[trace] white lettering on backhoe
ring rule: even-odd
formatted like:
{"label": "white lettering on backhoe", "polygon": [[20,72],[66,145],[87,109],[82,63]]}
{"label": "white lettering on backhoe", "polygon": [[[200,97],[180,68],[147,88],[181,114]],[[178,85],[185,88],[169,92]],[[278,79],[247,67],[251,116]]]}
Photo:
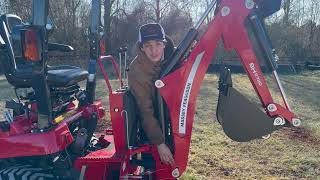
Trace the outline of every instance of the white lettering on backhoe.
{"label": "white lettering on backhoe", "polygon": [[185,86],[184,91],[180,108],[179,127],[179,133],[182,134],[186,134],[186,123],[188,107],[189,99],[193,82],[194,79],[199,66],[203,56],[205,52],[202,52],[197,56],[195,61],[192,67],[189,75]]}
{"label": "white lettering on backhoe", "polygon": [[[189,96],[188,96],[190,93],[192,83],[187,83],[186,90],[183,97],[182,106],[180,114],[180,119],[186,119],[186,114],[188,102]],[[184,127],[185,125],[185,121],[180,121],[180,127]]]}
{"label": "white lettering on backhoe", "polygon": [[259,86],[262,86],[263,84],[259,75],[257,71],[256,72],[255,64],[254,63],[250,63],[249,65],[251,70],[254,75],[257,82]]}

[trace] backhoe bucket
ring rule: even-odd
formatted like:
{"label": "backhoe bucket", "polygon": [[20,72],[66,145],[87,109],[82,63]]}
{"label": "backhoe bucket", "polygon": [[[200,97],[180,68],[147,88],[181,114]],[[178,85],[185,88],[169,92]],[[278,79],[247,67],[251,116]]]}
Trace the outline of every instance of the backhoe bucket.
{"label": "backhoe bucket", "polygon": [[226,135],[233,140],[240,142],[246,142],[255,139],[262,138],[262,137],[272,133],[273,131],[277,130],[277,127],[273,125],[273,119],[269,117],[262,111],[253,103],[248,100],[248,99],[235,89],[232,86],[231,74],[229,69],[225,69],[220,75],[219,84],[219,96],[216,115],[219,122],[221,124]]}

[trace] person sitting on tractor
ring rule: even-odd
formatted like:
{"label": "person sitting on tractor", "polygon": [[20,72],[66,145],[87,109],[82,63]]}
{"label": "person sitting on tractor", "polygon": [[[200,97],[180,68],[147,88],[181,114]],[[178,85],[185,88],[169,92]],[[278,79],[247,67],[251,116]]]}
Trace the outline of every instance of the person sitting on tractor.
{"label": "person sitting on tractor", "polygon": [[169,55],[173,50],[174,48],[172,40],[166,36],[162,26],[157,23],[149,23],[141,26],[139,30],[138,51],[137,55],[130,65],[128,75],[128,84],[131,92],[135,98],[140,114],[142,128],[151,144],[157,145],[157,148],[161,161],[166,164],[173,164],[174,162],[173,156],[169,148],[164,141],[164,135],[161,130],[160,123],[156,117],[154,110],[156,99],[155,81],[158,80],[161,69],[164,65]]}

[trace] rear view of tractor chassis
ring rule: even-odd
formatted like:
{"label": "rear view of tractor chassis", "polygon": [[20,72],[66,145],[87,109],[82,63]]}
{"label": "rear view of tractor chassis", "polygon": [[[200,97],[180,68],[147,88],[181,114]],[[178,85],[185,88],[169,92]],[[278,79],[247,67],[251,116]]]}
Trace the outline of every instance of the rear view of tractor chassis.
{"label": "rear view of tractor chassis", "polygon": [[[97,60],[100,52],[99,43],[102,36],[101,19],[101,2],[96,0],[92,1],[91,24],[89,30],[90,56],[88,72],[78,67],[66,65],[48,66],[48,51],[69,52],[73,50],[72,46],[48,42],[48,37],[54,29],[54,25],[48,17],[49,0],[33,0],[33,7],[32,20],[27,25],[19,17],[10,14],[0,15],[0,39],[1,45],[0,61],[8,81],[15,89],[17,100],[11,100],[6,102],[5,118],[0,121],[0,179],[78,179],[81,173],[73,167],[76,159],[98,149],[102,149],[107,146],[105,139],[93,136],[98,121],[104,117],[104,110],[100,101],[95,101],[95,90],[96,80],[95,76]],[[79,82],[87,80],[86,90],[80,89]]]}

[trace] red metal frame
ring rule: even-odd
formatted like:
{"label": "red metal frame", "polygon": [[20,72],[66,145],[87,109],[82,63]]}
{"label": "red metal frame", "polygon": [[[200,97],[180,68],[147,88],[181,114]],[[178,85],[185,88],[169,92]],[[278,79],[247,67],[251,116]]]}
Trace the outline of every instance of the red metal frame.
{"label": "red metal frame", "polygon": [[120,87],[123,87],[123,81],[120,73],[119,70],[118,63],[117,65],[116,61],[113,56],[107,55],[109,56],[100,56],[98,59],[98,63],[101,71],[103,75],[110,94],[112,93],[112,87],[110,83],[108,75],[105,69],[104,68],[105,66],[103,65],[103,61],[111,61],[115,70],[117,75],[120,82]]}
{"label": "red metal frame", "polygon": [[125,131],[125,121],[124,117],[123,97],[126,90],[117,90],[113,91],[106,71],[102,62],[104,60],[111,60],[120,81],[122,82],[119,72],[117,64],[112,56],[103,56],[98,59],[99,66],[101,70],[105,80],[106,85],[109,91],[110,111],[111,120],[112,124],[112,130],[108,129],[105,137],[111,144],[108,148],[102,151],[96,152],[91,153],[84,157],[78,159],[75,163],[75,167],[80,170],[84,167],[86,167],[85,177],[91,179],[105,179],[111,176],[115,171],[119,173],[120,177],[125,177],[129,174],[131,174],[135,171],[137,167],[130,164],[130,160],[135,154],[142,153],[149,153],[153,154],[154,158],[158,160],[157,167],[157,171],[153,173],[160,177],[165,177],[170,179],[172,177],[171,175],[172,167],[160,163],[158,153],[157,155],[157,150],[154,146],[146,145],[141,146],[135,149],[128,149],[126,140]]}
{"label": "red metal frame", "polygon": [[[171,167],[162,164],[159,159],[156,148],[152,146],[144,146],[134,150],[127,149],[125,135],[125,121],[122,115],[123,108],[122,99],[124,92],[120,91],[112,91],[107,75],[103,72],[107,85],[109,89],[110,109],[115,149],[115,153],[109,159],[107,163],[116,162],[120,171],[120,175],[124,177],[128,174],[133,172],[135,168],[130,166],[129,159],[134,154],[144,152],[152,153],[156,161],[156,170],[155,174],[158,179],[174,179],[174,172],[180,176],[185,170],[187,165],[190,146],[192,129],[196,104],[196,99],[202,82],[208,67],[211,61],[214,56],[216,47],[221,39],[224,41],[225,48],[229,50],[235,49],[238,54],[254,88],[258,95],[262,104],[266,111],[266,107],[270,104],[275,104],[278,110],[274,112],[267,112],[270,117],[280,116],[291,122],[295,115],[285,108],[275,103],[274,103],[252,47],[247,31],[244,25],[251,9],[246,8],[245,1],[226,0],[222,0],[219,11],[210,24],[207,31],[196,45],[188,57],[180,68],[160,80],[165,84],[159,90],[166,103],[169,110],[171,119],[175,151],[174,158],[176,164]],[[228,7],[230,11],[228,15],[223,16],[221,12],[223,7]],[[91,169],[91,171],[86,173],[86,177],[94,178],[93,174],[98,173]],[[78,165],[91,163],[85,157]]]}
{"label": "red metal frame", "polygon": [[[32,124],[37,121],[37,114],[33,113],[30,113],[30,117],[28,120],[25,115],[21,115],[14,118],[16,119],[10,124],[10,132],[4,132],[0,130],[0,147],[7,147],[5,148],[0,148],[0,158],[22,157],[47,155],[51,154],[56,153],[63,150],[69,146],[74,140],[70,131],[69,132],[68,124],[80,118],[80,117],[86,119],[90,120],[92,118],[92,114],[96,113],[99,119],[103,118],[105,114],[102,105],[100,101],[96,101],[95,103],[87,106],[81,107],[77,109],[72,105],[70,105],[70,109],[64,114],[67,114],[63,121],[57,124],[54,128],[49,131],[45,132],[38,132],[37,126]],[[30,132],[33,130],[33,133]]]}
{"label": "red metal frame", "polygon": [[[208,29],[194,48],[182,67],[169,75],[161,79],[166,86],[159,89],[161,94],[165,101],[169,109],[172,125],[172,129],[174,138],[175,152],[179,152],[174,155],[176,165],[181,173],[185,171],[187,163],[190,146],[191,136],[197,97],[200,87],[208,67],[211,61],[214,56],[216,47],[220,39],[222,39],[227,50],[235,49],[238,54],[254,88],[257,93],[264,108],[271,104],[277,105],[277,111],[273,112],[267,112],[271,117],[278,116],[282,117],[291,122],[295,115],[285,108],[275,103],[272,98],[253,49],[245,25],[245,21],[251,10],[246,8],[245,1],[225,0],[221,0],[220,9],[214,19],[209,25]],[[230,12],[225,16],[222,15],[222,8],[229,8]]]}

